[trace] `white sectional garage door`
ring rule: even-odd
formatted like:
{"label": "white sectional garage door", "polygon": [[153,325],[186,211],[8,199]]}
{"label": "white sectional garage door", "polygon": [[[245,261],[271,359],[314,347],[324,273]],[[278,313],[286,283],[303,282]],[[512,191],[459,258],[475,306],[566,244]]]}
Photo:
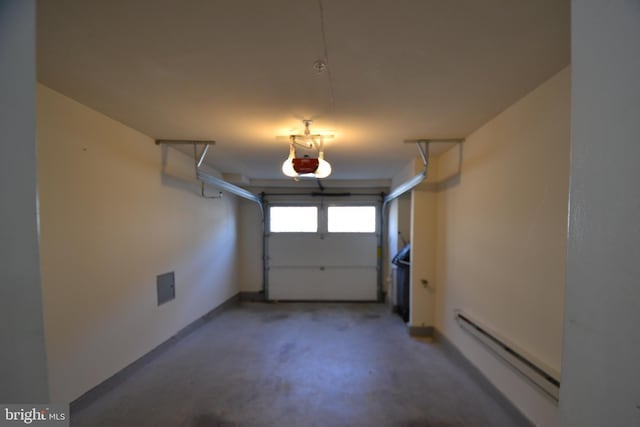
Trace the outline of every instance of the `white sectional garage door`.
{"label": "white sectional garage door", "polygon": [[[364,207],[357,207],[363,212],[356,212],[359,218],[343,221],[339,217],[341,209],[335,209],[332,215],[327,213],[332,207],[323,207],[317,204],[315,211],[308,209],[279,225],[274,223],[274,208],[287,208],[273,206],[269,209],[271,230],[267,236],[268,260],[268,295],[270,300],[328,300],[373,301],[377,299],[377,207],[370,206],[374,213],[374,230],[361,232],[330,231],[362,226],[369,230],[365,223],[372,220],[360,214],[366,213]],[[313,228],[313,214],[317,214],[316,231],[297,232],[293,231],[274,232],[273,227],[282,229],[293,228],[306,229]],[[332,223],[327,221],[329,215],[333,218]]]}

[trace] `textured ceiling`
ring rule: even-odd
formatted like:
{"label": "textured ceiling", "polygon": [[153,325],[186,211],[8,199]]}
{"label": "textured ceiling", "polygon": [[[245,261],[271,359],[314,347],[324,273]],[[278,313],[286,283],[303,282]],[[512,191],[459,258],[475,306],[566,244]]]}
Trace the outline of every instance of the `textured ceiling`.
{"label": "textured ceiling", "polygon": [[[275,137],[302,129],[301,118],[314,119],[313,131],[329,131],[337,136],[326,144],[326,157],[335,169],[330,179],[386,179],[396,174],[417,152],[414,146],[401,143],[404,139],[466,136],[569,63],[569,0],[454,0],[450,1],[432,0],[270,0],[125,0],[44,0],[38,2],[38,81],[154,138],[218,140],[211,152],[210,163],[222,172],[237,173],[256,179],[281,179],[280,165],[288,153],[287,141]],[[328,61],[328,71],[317,74],[312,65],[320,57]],[[325,59],[321,27],[321,6],[323,10],[328,55]]]}

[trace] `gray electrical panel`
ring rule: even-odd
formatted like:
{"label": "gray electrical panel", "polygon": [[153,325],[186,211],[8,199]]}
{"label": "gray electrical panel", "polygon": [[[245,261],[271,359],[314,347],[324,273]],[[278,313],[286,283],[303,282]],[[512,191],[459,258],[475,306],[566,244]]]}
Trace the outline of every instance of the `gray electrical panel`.
{"label": "gray electrical panel", "polygon": [[175,298],[175,275],[173,271],[168,273],[162,274],[157,276],[157,304],[161,305]]}

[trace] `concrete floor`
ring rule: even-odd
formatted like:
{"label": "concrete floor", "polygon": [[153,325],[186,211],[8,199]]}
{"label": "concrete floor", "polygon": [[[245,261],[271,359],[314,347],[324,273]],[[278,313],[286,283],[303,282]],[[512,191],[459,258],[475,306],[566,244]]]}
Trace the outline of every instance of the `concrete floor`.
{"label": "concrete floor", "polygon": [[284,303],[280,304],[243,303],[238,307],[225,311],[135,372],[122,383],[85,408],[71,414],[71,426],[115,427],[170,426],[206,427],[221,426],[466,426],[517,426],[520,420],[514,418],[489,396],[462,370],[446,357],[440,345],[409,337],[404,323],[383,304]]}

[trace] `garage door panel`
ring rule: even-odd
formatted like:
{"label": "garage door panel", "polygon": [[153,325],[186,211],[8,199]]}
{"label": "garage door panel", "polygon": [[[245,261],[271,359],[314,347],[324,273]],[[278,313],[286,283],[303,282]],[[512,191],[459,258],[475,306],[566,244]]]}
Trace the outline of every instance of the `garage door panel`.
{"label": "garage door panel", "polygon": [[270,266],[274,267],[315,266],[377,266],[377,238],[375,234],[326,234],[322,236],[318,234],[277,234],[269,235],[269,248]]}
{"label": "garage door panel", "polygon": [[376,267],[353,267],[331,268],[307,268],[275,267],[270,269],[269,298],[275,300],[340,300],[363,301],[375,301],[377,297],[376,287],[377,271]]}
{"label": "garage door panel", "polygon": [[[268,298],[272,300],[293,300],[376,301],[378,297],[378,230],[371,232],[371,208],[375,211],[373,204],[366,206],[366,210],[350,209],[330,209],[336,204],[326,205],[321,203],[314,208],[301,213],[300,207],[310,208],[307,204],[271,206],[269,213],[274,212],[275,224],[267,235],[267,286]],[[317,230],[314,232],[303,232],[309,229]],[[336,231],[328,232],[329,228]]]}

